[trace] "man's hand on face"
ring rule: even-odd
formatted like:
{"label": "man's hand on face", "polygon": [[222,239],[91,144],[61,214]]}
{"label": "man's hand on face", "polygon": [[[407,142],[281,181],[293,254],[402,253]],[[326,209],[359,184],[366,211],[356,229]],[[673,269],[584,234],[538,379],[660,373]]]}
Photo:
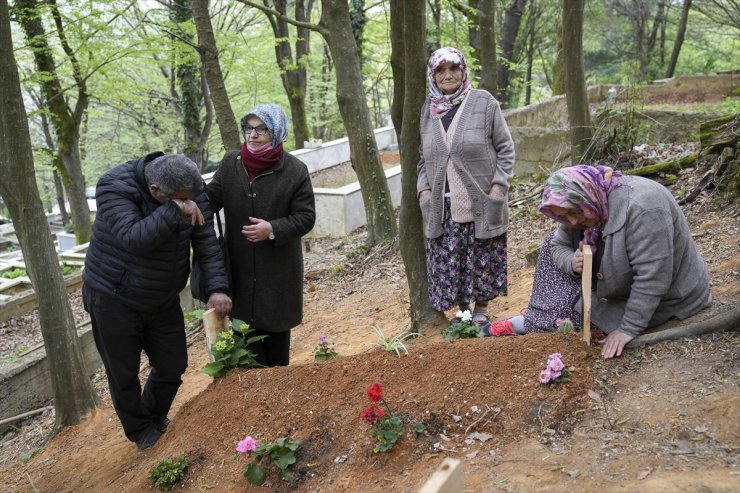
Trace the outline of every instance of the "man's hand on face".
{"label": "man's hand on face", "polygon": [[171,200],[180,208],[182,221],[190,220],[192,226],[202,226],[205,222],[202,213],[195,202],[189,199],[185,200],[175,198]]}

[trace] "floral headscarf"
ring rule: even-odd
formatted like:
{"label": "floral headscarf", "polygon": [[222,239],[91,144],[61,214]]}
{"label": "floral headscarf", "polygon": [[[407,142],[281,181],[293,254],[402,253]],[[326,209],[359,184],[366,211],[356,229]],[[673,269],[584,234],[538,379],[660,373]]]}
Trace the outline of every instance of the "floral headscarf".
{"label": "floral headscarf", "polygon": [[[440,119],[455,106],[461,104],[471,89],[468,67],[463,54],[457,49],[453,47],[442,47],[434,52],[430,57],[428,63],[428,73],[430,104],[431,116],[436,119]],[[445,62],[451,62],[460,66],[463,73],[462,83],[455,93],[447,95],[442,93],[437,85],[434,74],[437,67]]]}
{"label": "floral headscarf", "polygon": [[552,174],[548,179],[545,186],[539,211],[545,215],[567,226],[570,225],[565,217],[555,214],[551,209],[552,205],[568,209],[579,210],[587,218],[598,218],[600,223],[584,232],[584,243],[595,246],[600,234],[601,227],[608,219],[608,196],[611,191],[622,185],[620,177],[622,173],[606,166],[577,165],[560,169]]}
{"label": "floral headscarf", "polygon": [[281,107],[275,104],[263,104],[255,107],[244,116],[241,121],[241,129],[243,134],[247,125],[247,120],[249,116],[255,116],[261,120],[268,129],[272,138],[271,143],[272,147],[276,148],[287,139],[288,131],[288,122],[287,115]]}

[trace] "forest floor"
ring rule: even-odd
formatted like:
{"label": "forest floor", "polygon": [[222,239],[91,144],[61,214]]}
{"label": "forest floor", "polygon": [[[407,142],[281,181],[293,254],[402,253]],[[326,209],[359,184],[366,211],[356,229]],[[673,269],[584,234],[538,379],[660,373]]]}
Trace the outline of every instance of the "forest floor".
{"label": "forest floor", "polygon": [[[588,347],[574,334],[546,334],[443,342],[439,327],[423,327],[422,337],[405,340],[410,354],[397,355],[377,348],[376,325],[390,338],[408,329],[408,300],[405,274],[400,255],[389,246],[363,251],[363,231],[341,240],[307,239],[304,323],[293,331],[290,367],[236,370],[215,382],[200,371],[208,359],[201,331],[189,337],[190,364],[171,413],[172,425],[156,446],[141,453],[125,439],[107,393],[105,376],[95,378],[103,405],[79,426],[69,427],[43,445],[54,419],[53,411],[19,423],[0,440],[0,492],[155,492],[146,474],[159,460],[186,455],[191,466],[176,491],[416,492],[445,457],[460,458],[467,492],[609,492],[740,491],[740,425],[740,338],[735,331],[676,340],[626,352],[620,359],[601,360],[598,347]],[[727,307],[740,301],[740,206],[707,192],[684,208],[696,242],[709,265],[715,307]],[[526,201],[513,208],[509,234],[509,295],[492,302],[488,309],[493,319],[515,314],[528,303],[533,271],[524,255],[541,241],[555,224],[535,212],[536,201]],[[235,444],[247,434],[266,442],[289,434],[302,442],[294,467],[297,482],[289,486],[272,468],[264,487],[251,486],[241,474],[251,459],[235,453]],[[384,386],[387,405],[407,423],[407,432],[388,454],[374,454],[371,431],[358,415],[369,404],[365,390],[376,382]],[[575,374],[568,383],[539,385],[537,375],[552,352],[560,352]],[[334,342],[342,358],[324,363],[313,362],[313,351],[321,335]],[[702,177],[699,169],[682,170],[671,189],[676,197],[684,194]],[[528,196],[538,183],[516,181],[514,198]],[[25,330],[17,319],[4,326],[7,334]],[[409,428],[421,420],[426,430],[418,435]],[[26,323],[33,325],[34,314],[29,314]]]}

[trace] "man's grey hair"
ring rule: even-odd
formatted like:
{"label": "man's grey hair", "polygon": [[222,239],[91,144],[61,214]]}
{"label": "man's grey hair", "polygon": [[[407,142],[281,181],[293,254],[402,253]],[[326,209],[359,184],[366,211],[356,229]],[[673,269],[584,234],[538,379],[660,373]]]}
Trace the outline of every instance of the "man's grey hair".
{"label": "man's grey hair", "polygon": [[178,154],[166,154],[155,159],[145,166],[145,178],[148,185],[156,184],[159,188],[162,194],[169,197],[181,192],[187,192],[197,195],[201,193],[203,189],[203,180],[198,167],[194,162],[184,155]]}

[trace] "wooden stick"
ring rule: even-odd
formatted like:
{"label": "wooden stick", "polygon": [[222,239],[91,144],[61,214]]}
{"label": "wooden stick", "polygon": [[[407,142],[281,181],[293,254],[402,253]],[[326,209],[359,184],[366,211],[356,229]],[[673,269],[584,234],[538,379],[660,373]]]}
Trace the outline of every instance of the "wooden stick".
{"label": "wooden stick", "polygon": [[45,407],[23,413],[15,416],[0,420],[0,425],[3,425],[42,413],[48,410],[54,409],[54,406],[45,406]]}
{"label": "wooden stick", "polygon": [[442,463],[428,479],[419,491],[419,493],[458,493],[464,491],[461,460],[447,457]]}
{"label": "wooden stick", "polygon": [[583,322],[582,333],[584,342],[590,346],[591,332],[591,304],[592,268],[593,258],[591,246],[584,244],[582,248],[583,256],[582,287],[583,311]]}
{"label": "wooden stick", "polygon": [[216,343],[219,333],[226,330],[229,330],[229,317],[224,317],[223,319],[219,319],[215,312],[215,309],[211,308],[203,313],[203,320],[204,330],[206,338],[207,348],[209,356],[209,360],[213,362],[214,358],[211,352],[211,347]]}

